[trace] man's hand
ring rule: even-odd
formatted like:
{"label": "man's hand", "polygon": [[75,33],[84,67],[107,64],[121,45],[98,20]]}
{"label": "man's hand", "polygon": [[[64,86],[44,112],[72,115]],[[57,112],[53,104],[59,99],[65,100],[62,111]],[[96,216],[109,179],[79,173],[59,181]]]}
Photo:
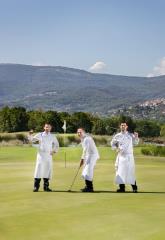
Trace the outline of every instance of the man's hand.
{"label": "man's hand", "polygon": [[119,146],[119,144],[118,140],[115,144],[115,147],[118,148]]}
{"label": "man's hand", "polygon": [[34,133],[32,129],[31,129],[28,134],[27,137],[28,142],[31,144],[32,144],[33,137],[33,133]]}
{"label": "man's hand", "polygon": [[139,133],[135,132],[134,133],[135,138],[138,138],[138,134]]}
{"label": "man's hand", "polygon": [[54,156],[52,155],[56,153],[55,151],[51,151],[50,154],[50,155]]}
{"label": "man's hand", "polygon": [[81,159],[80,162],[80,168],[84,163],[84,159]]}
{"label": "man's hand", "polygon": [[27,139],[28,143],[32,144],[32,142],[33,136],[31,135],[27,135]]}
{"label": "man's hand", "polygon": [[118,165],[115,165],[115,171],[119,170],[118,169]]}
{"label": "man's hand", "polygon": [[118,153],[121,151],[118,147],[116,150],[117,154]]}

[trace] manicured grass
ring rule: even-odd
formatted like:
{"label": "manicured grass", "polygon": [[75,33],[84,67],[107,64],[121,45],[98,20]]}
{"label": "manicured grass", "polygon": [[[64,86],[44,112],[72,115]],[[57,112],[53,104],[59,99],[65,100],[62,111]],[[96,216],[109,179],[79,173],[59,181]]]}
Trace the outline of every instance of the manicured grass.
{"label": "manicured grass", "polygon": [[[51,184],[54,192],[48,193],[42,192],[42,186],[39,193],[32,193],[33,183],[33,174],[35,165],[36,149],[31,147],[0,147],[0,154],[0,240],[31,240],[35,239],[44,240],[83,240],[86,238],[94,240],[165,240],[165,234],[164,222],[165,210],[165,158],[157,157],[148,157],[141,155],[140,148],[135,148],[137,177],[140,192],[136,194],[132,193],[129,185],[127,188],[128,193],[116,193],[116,187],[113,182],[114,176],[114,165],[115,153],[108,148],[99,148],[101,158],[98,162],[95,171],[94,185],[96,193],[82,193],[78,190],[83,187],[83,183],[80,172],[71,193],[67,192],[77,170],[81,153],[81,148],[61,148],[58,154],[54,158],[54,175]],[[66,153],[67,166],[65,169],[65,151]]]}

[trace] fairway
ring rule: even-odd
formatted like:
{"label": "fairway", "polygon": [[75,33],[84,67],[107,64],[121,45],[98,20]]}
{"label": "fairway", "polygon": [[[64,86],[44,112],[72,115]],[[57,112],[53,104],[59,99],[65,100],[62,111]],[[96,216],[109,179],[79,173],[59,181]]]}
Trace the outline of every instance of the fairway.
{"label": "fairway", "polygon": [[[81,154],[81,148],[61,148],[58,154],[54,157],[53,176],[51,183],[52,192],[43,192],[41,184],[40,192],[36,193],[32,193],[33,185],[33,174],[35,165],[36,149],[28,146],[22,147],[0,147],[0,154],[0,240],[83,240],[87,238],[93,240],[165,240],[165,158],[144,156],[140,153],[140,147],[135,148],[136,168],[137,182],[139,186],[139,193],[133,193],[128,185],[126,193],[116,193],[117,186],[114,185],[114,167],[115,153],[111,151],[109,147],[103,147],[99,148],[101,158],[98,162],[95,169],[94,183],[95,193],[81,193],[79,189],[84,186],[80,171],[72,190],[74,192],[67,192],[79,165],[79,161]],[[66,153],[66,169],[65,166],[65,151]]]}

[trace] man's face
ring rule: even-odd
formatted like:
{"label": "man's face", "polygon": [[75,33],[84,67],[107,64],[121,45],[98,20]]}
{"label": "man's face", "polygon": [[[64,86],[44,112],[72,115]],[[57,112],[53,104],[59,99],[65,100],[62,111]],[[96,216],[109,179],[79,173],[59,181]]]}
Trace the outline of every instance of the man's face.
{"label": "man's face", "polygon": [[120,128],[122,132],[127,131],[128,126],[127,125],[126,123],[121,123]]}
{"label": "man's face", "polygon": [[81,139],[84,135],[85,134],[83,129],[79,128],[77,131],[77,134]]}
{"label": "man's face", "polygon": [[29,133],[31,136],[33,134],[33,130],[30,130]]}
{"label": "man's face", "polygon": [[45,124],[44,129],[46,133],[47,131],[47,133],[51,131],[52,128],[51,125],[47,124]]}

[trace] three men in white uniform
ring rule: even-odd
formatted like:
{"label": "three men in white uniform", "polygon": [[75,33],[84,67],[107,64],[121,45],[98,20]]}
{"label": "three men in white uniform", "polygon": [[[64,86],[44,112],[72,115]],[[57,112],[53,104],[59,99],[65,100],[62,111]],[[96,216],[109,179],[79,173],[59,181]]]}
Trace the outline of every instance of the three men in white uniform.
{"label": "three men in white uniform", "polygon": [[77,131],[78,136],[80,137],[83,150],[82,157],[81,155],[80,168],[83,164],[83,167],[82,176],[85,181],[86,186],[85,187],[85,188],[81,190],[84,192],[93,192],[93,178],[94,168],[96,164],[96,162],[99,158],[99,154],[96,146],[94,141],[92,137],[86,134],[84,129],[80,128]]}
{"label": "three men in white uniform", "polygon": [[113,150],[117,150],[118,153],[115,164],[116,173],[115,184],[119,184],[119,188],[116,192],[125,192],[125,184],[131,184],[132,186],[133,192],[137,192],[137,188],[135,174],[135,165],[133,151],[133,145],[135,145],[139,143],[138,133],[130,134],[127,130],[128,127],[126,123],[121,123],[120,127],[121,131],[121,132],[117,134],[112,138],[111,145]]}
{"label": "three men in white uniform", "polygon": [[36,164],[34,176],[34,192],[38,192],[40,185],[41,178],[43,178],[44,184],[43,189],[48,192],[52,191],[49,187],[49,180],[51,179],[52,175],[52,158],[53,154],[57,152],[59,148],[59,144],[57,139],[54,135],[50,133],[52,128],[50,124],[46,123],[44,126],[44,132],[39,133],[35,135],[32,139],[32,142],[39,142]]}

